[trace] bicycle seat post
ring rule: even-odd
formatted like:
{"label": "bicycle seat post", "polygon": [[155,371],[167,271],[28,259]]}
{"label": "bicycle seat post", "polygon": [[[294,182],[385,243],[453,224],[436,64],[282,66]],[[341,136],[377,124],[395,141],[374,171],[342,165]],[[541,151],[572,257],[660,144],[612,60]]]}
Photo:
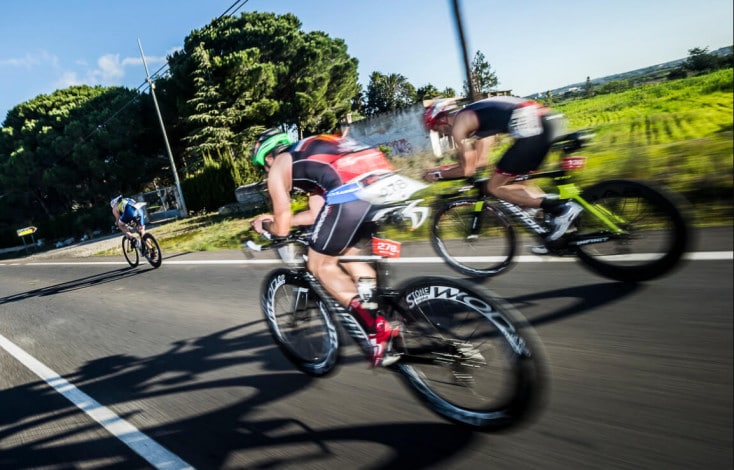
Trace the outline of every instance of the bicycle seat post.
{"label": "bicycle seat post", "polygon": [[377,288],[383,288],[389,286],[389,282],[390,272],[387,261],[383,258],[378,259],[374,260],[373,265],[375,269],[377,282]]}

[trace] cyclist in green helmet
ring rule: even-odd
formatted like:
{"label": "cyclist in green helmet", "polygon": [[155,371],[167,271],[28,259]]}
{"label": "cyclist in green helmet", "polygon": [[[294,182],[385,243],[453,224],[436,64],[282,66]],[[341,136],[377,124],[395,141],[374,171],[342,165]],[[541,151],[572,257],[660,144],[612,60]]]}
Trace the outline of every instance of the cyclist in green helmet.
{"label": "cyclist in green helmet", "polygon": [[[267,237],[285,237],[293,226],[314,226],[308,250],[308,269],[340,304],[345,307],[361,326],[373,346],[373,355],[369,358],[372,366],[385,366],[395,361],[399,356],[386,352],[388,345],[399,332],[399,327],[391,325],[382,315],[363,306],[357,292],[356,282],[361,277],[376,278],[375,270],[369,263],[352,262],[342,265],[338,263],[338,255],[358,255],[359,249],[355,246],[364,235],[364,219],[371,207],[370,202],[358,200],[336,205],[325,205],[326,192],[341,186],[346,182],[335,166],[330,163],[341,155],[355,154],[366,147],[349,138],[332,135],[312,136],[292,144],[286,133],[271,129],[263,133],[256,142],[252,158],[253,163],[263,169],[267,175],[267,189],[272,203],[273,213],[260,215],[252,221],[253,229]],[[291,211],[291,194],[294,190],[309,194],[309,208],[294,215]]]}

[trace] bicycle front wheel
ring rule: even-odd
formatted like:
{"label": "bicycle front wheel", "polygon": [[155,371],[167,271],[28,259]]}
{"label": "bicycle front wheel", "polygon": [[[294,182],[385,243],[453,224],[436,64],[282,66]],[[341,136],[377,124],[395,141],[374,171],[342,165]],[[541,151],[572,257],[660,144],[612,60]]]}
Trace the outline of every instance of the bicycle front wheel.
{"label": "bicycle front wheel", "polygon": [[124,256],[127,261],[131,267],[136,267],[139,263],[139,254],[135,247],[132,244],[130,239],[124,236],[122,238],[122,248]]}
{"label": "bicycle front wheel", "polygon": [[401,335],[396,341],[395,349],[404,355],[396,365],[413,391],[436,413],[452,421],[484,430],[496,430],[515,425],[529,418],[542,402],[544,380],[544,361],[540,343],[529,324],[508,304],[490,293],[479,292],[466,281],[454,279],[428,277],[411,280],[400,291],[399,303],[403,324]]}
{"label": "bicycle front wheel", "polygon": [[[587,268],[606,277],[620,281],[639,282],[656,278],[669,272],[678,264],[688,245],[689,234],[687,225],[679,207],[685,205],[684,201],[676,201],[677,197],[647,183],[630,180],[610,180],[593,185],[582,192],[582,196],[626,232],[620,235],[613,234],[608,241],[601,243],[596,242],[580,245],[578,249],[578,257]],[[587,211],[583,211],[576,221],[577,239],[601,237],[597,235],[610,235],[609,230]]]}
{"label": "bicycle front wheel", "polygon": [[292,364],[302,372],[315,377],[325,376],[336,367],[339,357],[339,342],[337,328],[325,304],[309,287],[308,283],[296,272],[283,268],[279,268],[270,273],[265,279],[262,286],[262,309],[273,339],[281,351]]}
{"label": "bicycle front wheel", "polygon": [[515,232],[510,221],[500,210],[483,200],[474,198],[467,198],[447,202],[437,210],[434,216],[431,235],[432,244],[438,255],[442,257],[451,268],[460,273],[472,277],[489,277],[502,273],[510,267],[516,248]]}
{"label": "bicycle front wheel", "polygon": [[161,266],[162,260],[161,250],[156,238],[150,233],[146,233],[142,238],[143,248],[143,252],[144,256],[148,262],[153,268],[157,268]]}

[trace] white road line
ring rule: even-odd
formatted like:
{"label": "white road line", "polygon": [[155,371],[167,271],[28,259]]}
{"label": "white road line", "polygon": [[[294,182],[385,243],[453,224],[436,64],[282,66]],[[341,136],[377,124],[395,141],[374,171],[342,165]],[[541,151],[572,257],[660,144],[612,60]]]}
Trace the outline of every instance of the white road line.
{"label": "white road line", "polygon": [[154,467],[158,469],[193,469],[193,467],[163,447],[132,425],[61,377],[55,372],[33,357],[2,335],[0,333],[0,346],[13,356],[26,367],[52,387],[130,448]]}
{"label": "white road line", "polygon": [[[215,260],[167,260],[163,259],[163,265],[264,265],[283,264],[279,259],[237,259]],[[127,262],[121,261],[50,261],[46,262],[24,262],[0,263],[0,265],[45,266],[64,265],[105,265],[128,266]],[[697,261],[728,260],[734,259],[734,251],[710,251],[705,252],[686,253],[683,259]],[[514,257],[515,262],[521,263],[526,262],[561,263],[577,261],[574,256],[563,257],[527,255]],[[436,264],[444,262],[441,258],[435,256],[431,257],[409,257],[386,260],[390,263],[403,264]],[[626,256],[615,257],[615,261],[625,260],[630,261],[637,261],[654,258],[656,254],[639,254]],[[470,260],[474,262],[500,261],[498,257],[472,257],[470,258],[461,258],[461,260]],[[140,263],[144,267],[148,265]]]}

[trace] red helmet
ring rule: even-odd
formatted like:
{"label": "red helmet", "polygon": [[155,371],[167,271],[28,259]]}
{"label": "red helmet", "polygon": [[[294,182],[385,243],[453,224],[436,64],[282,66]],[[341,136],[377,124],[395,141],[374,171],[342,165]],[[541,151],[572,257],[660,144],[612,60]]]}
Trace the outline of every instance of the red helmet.
{"label": "red helmet", "polygon": [[454,100],[446,99],[437,99],[425,109],[423,119],[425,126],[427,130],[433,130],[446,115],[451,111],[457,108],[456,102]]}

